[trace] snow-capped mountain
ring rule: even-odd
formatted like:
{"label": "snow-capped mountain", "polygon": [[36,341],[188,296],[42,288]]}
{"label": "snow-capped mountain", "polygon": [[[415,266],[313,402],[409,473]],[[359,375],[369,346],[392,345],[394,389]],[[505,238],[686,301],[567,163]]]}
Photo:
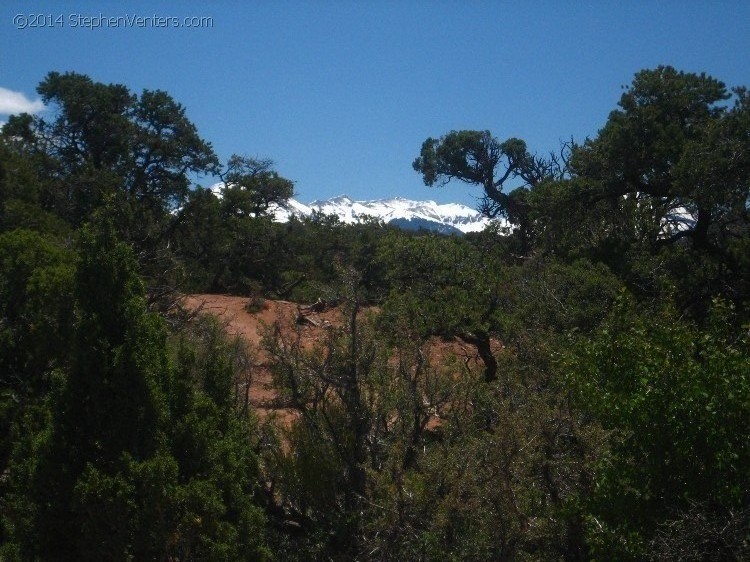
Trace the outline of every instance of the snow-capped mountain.
{"label": "snow-capped mountain", "polygon": [[402,198],[381,199],[366,201],[354,201],[344,194],[331,199],[321,201],[317,200],[305,205],[294,199],[289,199],[286,204],[275,210],[276,221],[285,222],[293,215],[300,217],[309,216],[316,212],[326,215],[335,215],[344,223],[352,224],[361,222],[370,217],[409,230],[426,229],[448,234],[476,232],[483,230],[491,221],[470,207],[458,203],[439,204],[434,201],[415,201]]}
{"label": "snow-capped mountain", "polygon": [[[306,205],[293,198],[288,199],[283,205],[272,207],[273,216],[277,222],[287,222],[291,216],[301,217],[309,217],[316,213],[337,216],[342,223],[353,224],[363,222],[369,218],[373,218],[406,230],[426,229],[446,234],[462,234],[481,231],[494,221],[483,216],[471,207],[457,203],[439,204],[433,200],[416,201],[398,197],[365,201],[355,201],[344,194],[330,199],[314,201]],[[224,184],[220,182],[207,188],[218,197],[222,197],[222,189]],[[507,226],[507,221],[497,220],[503,226]]]}

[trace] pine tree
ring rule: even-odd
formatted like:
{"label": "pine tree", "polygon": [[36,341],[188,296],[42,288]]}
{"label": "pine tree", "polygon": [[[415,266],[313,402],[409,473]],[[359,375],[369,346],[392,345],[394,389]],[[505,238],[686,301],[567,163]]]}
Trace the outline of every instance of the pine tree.
{"label": "pine tree", "polygon": [[133,251],[117,239],[113,225],[102,212],[95,224],[82,230],[74,293],[76,319],[70,354],[48,402],[47,422],[42,430],[15,443],[9,471],[8,497],[3,501],[6,535],[0,555],[10,559],[91,560],[209,559],[214,560],[264,559],[263,512],[252,502],[257,473],[257,459],[252,449],[248,423],[234,413],[230,392],[236,365],[216,326],[207,342],[194,335],[184,337],[173,364],[163,319],[147,311]]}

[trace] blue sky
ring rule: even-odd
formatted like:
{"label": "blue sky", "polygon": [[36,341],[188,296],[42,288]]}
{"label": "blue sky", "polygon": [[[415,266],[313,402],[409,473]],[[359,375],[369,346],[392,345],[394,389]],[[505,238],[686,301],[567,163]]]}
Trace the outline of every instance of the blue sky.
{"label": "blue sky", "polygon": [[[281,174],[295,181],[299,199],[306,202],[345,193],[358,200],[397,196],[472,204],[479,189],[457,183],[438,190],[426,188],[410,166],[425,138],[457,129],[489,129],[497,138],[520,137],[536,152],[556,150],[561,139],[595,136],[636,71],[667,63],[689,72],[706,72],[730,85],[750,85],[750,1],[610,2],[357,1],[269,2],[159,2],[157,8],[146,2],[4,2],[0,8],[0,95],[23,94],[30,102],[37,99],[35,87],[48,71],[77,71],[99,81],[125,84],[137,93],[144,89],[164,89],[185,106],[189,116],[223,161],[233,153],[273,158]],[[214,25],[203,28],[72,28],[70,18],[112,16],[210,17]],[[65,26],[20,29],[14,16],[61,15]]]}

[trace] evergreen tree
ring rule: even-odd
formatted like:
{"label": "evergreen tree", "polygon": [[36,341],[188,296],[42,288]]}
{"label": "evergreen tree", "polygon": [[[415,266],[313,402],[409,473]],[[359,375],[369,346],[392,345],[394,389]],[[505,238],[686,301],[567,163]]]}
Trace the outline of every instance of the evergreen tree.
{"label": "evergreen tree", "polygon": [[249,438],[249,425],[234,416],[231,399],[233,364],[221,361],[222,340],[216,336],[207,356],[198,362],[189,360],[189,353],[180,353],[176,370],[170,360],[164,321],[147,311],[132,249],[117,239],[112,222],[104,216],[82,230],[74,293],[76,316],[68,365],[50,398],[48,420],[40,431],[16,442],[11,460],[4,522],[8,537],[3,551],[9,558],[69,560],[184,559],[256,559],[264,557],[262,513],[252,502],[256,461]]}
{"label": "evergreen tree", "polygon": [[[113,193],[117,194],[120,205],[131,205],[137,200],[143,213],[140,220],[159,221],[163,213],[181,204],[188,192],[188,172],[216,172],[219,165],[210,145],[200,138],[194,125],[187,119],[184,108],[173,100],[166,92],[145,90],[140,97],[131,93],[124,85],[99,83],[82,74],[50,72],[37,88],[42,100],[55,110],[51,119],[24,114],[12,117],[3,129],[3,135],[19,144],[19,149],[34,157],[41,176],[48,181],[44,204],[75,225],[80,225]],[[146,226],[135,222],[121,226],[130,230]],[[130,210],[138,214],[139,208]]]}

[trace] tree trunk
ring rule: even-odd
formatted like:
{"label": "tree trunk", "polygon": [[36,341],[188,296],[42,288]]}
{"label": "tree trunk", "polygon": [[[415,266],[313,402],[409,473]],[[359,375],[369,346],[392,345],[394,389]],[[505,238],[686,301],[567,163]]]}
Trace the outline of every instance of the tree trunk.
{"label": "tree trunk", "polygon": [[497,379],[497,371],[498,367],[496,358],[492,354],[489,335],[485,331],[471,334],[460,334],[459,338],[468,343],[475,346],[479,356],[483,362],[485,367],[484,378],[486,383],[492,382]]}

